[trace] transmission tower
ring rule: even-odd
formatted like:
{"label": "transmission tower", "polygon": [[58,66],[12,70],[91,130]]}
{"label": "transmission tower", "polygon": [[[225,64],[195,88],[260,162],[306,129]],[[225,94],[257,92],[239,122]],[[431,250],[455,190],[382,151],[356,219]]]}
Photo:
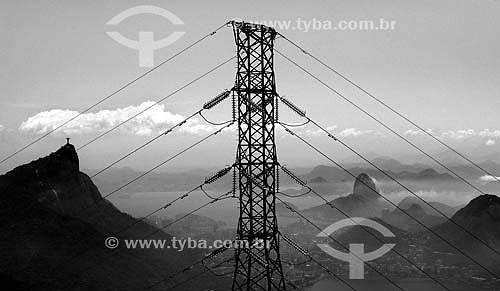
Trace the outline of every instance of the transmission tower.
{"label": "transmission tower", "polygon": [[286,290],[280,257],[279,248],[278,227],[275,209],[275,196],[277,189],[277,161],[275,139],[275,114],[276,90],[273,66],[273,44],[277,33],[273,28],[243,22],[233,21],[232,25],[237,48],[237,72],[234,91],[237,96],[238,142],[237,159],[240,215],[238,223],[237,238],[241,241],[245,241],[253,244],[258,242],[262,248],[237,248],[235,255],[236,266],[233,279],[232,290]]}

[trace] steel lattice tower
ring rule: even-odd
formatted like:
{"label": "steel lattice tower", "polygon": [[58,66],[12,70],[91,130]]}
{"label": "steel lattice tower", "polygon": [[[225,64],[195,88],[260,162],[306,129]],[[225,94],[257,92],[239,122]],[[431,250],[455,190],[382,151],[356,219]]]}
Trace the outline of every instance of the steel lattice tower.
{"label": "steel lattice tower", "polygon": [[267,247],[261,248],[237,248],[235,256],[236,264],[233,281],[232,290],[286,290],[279,250],[278,226],[275,211],[275,194],[277,190],[277,161],[275,139],[275,114],[276,90],[273,63],[274,56],[273,47],[276,31],[272,28],[266,26],[234,21],[232,23],[237,49],[237,72],[234,90],[237,95],[238,143],[237,157],[240,215],[238,223],[237,235],[239,240],[253,243],[260,240]]}

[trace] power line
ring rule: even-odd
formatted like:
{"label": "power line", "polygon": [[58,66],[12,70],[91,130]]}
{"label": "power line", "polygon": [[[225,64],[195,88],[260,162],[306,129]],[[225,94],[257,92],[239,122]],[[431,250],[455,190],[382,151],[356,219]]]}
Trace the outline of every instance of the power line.
{"label": "power line", "polygon": [[[204,260],[209,258],[211,259],[221,254],[227,250],[227,248],[223,247],[221,247],[204,256],[203,258],[198,260],[186,267],[180,270],[175,273],[168,276],[160,280],[145,288],[144,290],[148,290],[160,284],[165,281],[172,279],[180,274],[181,274],[190,270],[195,266],[204,262]],[[234,258],[230,258],[231,260]],[[206,269],[205,272],[206,274]]]}
{"label": "power line", "polygon": [[[114,165],[135,153],[136,152],[145,147],[151,143],[164,135],[166,135],[171,132],[177,127],[181,126],[187,122],[191,118],[204,109],[201,109],[193,114],[182,121],[173,126],[164,132],[153,138],[148,141],[120,158],[114,162],[102,169],[90,177],[91,179],[110,168]],[[85,211],[98,206],[106,198],[114,194],[117,191],[113,191],[103,197],[98,201],[94,204],[84,208],[78,211],[77,215]],[[189,149],[185,149],[185,151],[179,153],[175,156],[163,162],[162,166],[163,165]],[[2,192],[3,193],[7,192],[7,191],[13,184],[8,185]],[[155,169],[152,169],[143,174],[147,174],[153,171]],[[32,203],[28,209],[33,205],[37,203],[36,202]],[[139,177],[136,177],[137,180],[143,176]],[[53,200],[54,202],[56,198],[54,196]],[[14,227],[14,223],[11,227]]]}
{"label": "power line", "polygon": [[[500,279],[497,275],[487,268],[470,256],[448,241],[436,232],[424,224],[404,210],[399,207],[394,203],[390,200],[384,196],[379,194],[382,198],[398,209],[427,230],[435,235],[443,241],[469,259],[491,275],[495,278]],[[282,125],[288,133],[300,139],[304,143],[313,149],[321,155],[329,160],[337,166],[356,179],[356,176],[350,171],[331,158],[309,142],[300,136],[289,129]],[[362,181],[359,181],[364,185],[377,193],[374,189]]]}
{"label": "power line", "polygon": [[24,146],[19,149],[1,160],[0,159],[0,164],[6,161],[43,139],[70,122],[74,120],[83,114],[89,111],[125,89],[162,66],[169,62],[190,49],[198,44],[207,38],[214,35],[218,31],[228,24],[226,23],[215,29],[215,30],[199,39],[160,63],[154,67],[145,72],[134,79],[126,83],[111,93],[92,105],[88,107],[74,116],[43,135]]}
{"label": "power line", "polygon": [[336,74],[343,79],[363,92],[374,100],[388,109],[411,124],[430,137],[456,154],[486,174],[492,177],[500,183],[500,179],[491,173],[469,158],[459,152],[452,147],[448,144],[438,138],[418,124],[407,117],[374,95],[363,88],[355,82],[326,63],[320,59],[313,55],[303,48],[280,33],[278,34],[301,51],[315,60],[328,69]]}
{"label": "power line", "polygon": [[[285,235],[280,232],[279,231],[280,236],[292,247],[298,251],[300,253],[307,257],[318,265],[326,272],[340,281],[352,290],[356,291],[360,291],[357,289],[348,282],[338,275],[332,272],[325,266],[320,262],[317,260],[308,252],[300,247],[297,243],[292,240]],[[281,202],[288,206],[288,204],[287,204],[280,199]],[[404,289],[398,288],[402,291]],[[278,197],[275,198],[279,199]]]}
{"label": "power line", "polygon": [[94,174],[90,177],[91,179],[95,177],[125,159],[137,152],[158,139],[166,135],[171,132],[177,127],[179,127],[183,125],[189,120],[193,117],[200,113],[203,109],[200,109],[186,118],[180,122],[176,124],[164,132],[163,132],[139,146],[110,164],[105,167]]}
{"label": "power line", "polygon": [[[105,199],[147,175],[162,166],[166,164],[193,148],[205,141],[209,138],[216,135],[222,131],[222,130],[231,126],[232,122],[231,123],[206,136],[205,138],[201,139],[167,159],[159,163],[150,169],[119,187],[104,196],[95,204],[81,210],[80,212],[84,211],[97,206]],[[157,136],[135,149],[116,161],[107,166],[92,176],[90,177],[92,178],[98,175],[132,154],[143,148],[160,137],[172,131],[176,127],[180,126],[183,124],[193,116],[197,114],[197,112],[179,123],[175,125],[165,132]]]}
{"label": "power line", "polygon": [[[186,122],[197,114],[201,114],[202,110],[208,110],[212,108],[216,105],[221,102],[229,96],[230,90],[226,90],[205,104],[202,109],[199,110],[155,137],[120,158],[99,171],[90,177],[91,179],[115,165],[158,139],[161,137],[170,133],[177,127],[183,126]],[[78,148],[81,149],[85,147],[106,135],[108,133],[116,129],[120,126],[129,121],[140,114],[152,108],[152,105],[124,121]],[[191,84],[202,78],[228,62],[229,60],[234,59],[234,57],[229,59],[208,71],[175,91],[159,101],[160,102],[185,88]],[[14,184],[11,184],[3,189],[2,193],[4,193]],[[80,212],[82,212],[97,205],[92,205],[88,207],[81,210]],[[230,121],[222,123],[218,125],[224,125],[230,123]],[[226,94],[226,96],[221,97],[222,94]],[[218,101],[215,104],[214,101]],[[211,106],[207,106],[208,103]],[[54,201],[56,198],[54,196]]]}
{"label": "power line", "polygon": [[[97,172],[90,177],[91,179],[95,177],[105,171],[109,169],[121,161],[132,155],[158,139],[163,136],[168,134],[172,132],[175,128],[180,127],[193,117],[205,110],[211,109],[202,108],[178,123],[174,125],[165,131],[154,137],[146,142],[110,164]],[[98,206],[98,204],[106,198],[115,193],[116,192],[112,192],[102,197],[102,199],[95,204],[81,210],[78,214],[93,207]],[[168,162],[177,156],[175,156],[170,159],[163,162],[156,166],[158,167]],[[157,168],[153,168],[143,174],[146,175]],[[217,131],[213,133],[215,135],[225,127],[222,127]],[[190,149],[191,148],[187,148],[178,154],[179,155]],[[231,123],[231,121],[229,121],[220,124],[227,124]],[[138,179],[142,177],[141,176],[136,178]],[[129,182],[136,182],[133,180]],[[206,136],[208,137],[213,134]],[[198,144],[194,144],[194,146]],[[203,140],[199,141],[202,142]]]}
{"label": "power line", "polygon": [[[223,247],[221,247],[207,255],[203,258],[195,262],[189,266],[167,277],[166,277],[159,281],[154,283],[145,289],[146,290],[150,289],[154,287],[167,280],[171,279],[179,274],[187,271],[191,269],[196,265],[202,263],[203,261],[204,260],[208,258],[212,258],[219,255],[227,250],[227,248]],[[182,217],[179,220],[184,218],[192,214],[202,208],[207,206],[214,202],[209,202],[207,203],[206,203]],[[228,195],[228,194],[232,192],[233,191],[228,191],[217,198],[212,201],[214,201]],[[163,229],[177,222],[178,221],[175,221],[162,228]],[[143,238],[144,239],[150,236],[149,235]],[[227,198],[231,198],[233,197],[229,197]],[[157,229],[160,230],[162,229]]]}
{"label": "power line", "polygon": [[[322,229],[301,213],[291,207],[284,201],[280,198],[276,197],[279,201],[283,203],[291,212],[295,213],[304,219],[320,231],[324,231]],[[400,290],[404,291],[404,289],[391,279],[367,262],[366,261],[366,265],[368,265],[371,269],[377,273],[385,279],[390,283]],[[346,246],[336,239],[332,237],[330,236],[332,235],[327,235],[328,237],[341,246],[346,250],[348,251],[350,250]],[[353,255],[357,257],[362,261],[364,261],[363,260],[353,253]],[[340,277],[335,276],[338,278]]]}
{"label": "power line", "polygon": [[[232,189],[231,191],[226,192],[207,202],[203,204],[195,209],[176,219],[172,222],[160,228],[158,228],[153,232],[141,238],[143,240],[161,231],[178,222],[195,213],[203,208],[208,206],[219,201],[223,200],[224,199],[231,198],[233,198],[227,195],[232,193]],[[116,249],[116,251],[115,251],[108,256],[108,259],[113,256],[119,254],[122,249]],[[94,266],[90,266],[90,267],[79,272],[80,276],[86,272]],[[224,197],[224,196],[228,196],[229,197],[222,198]]]}
{"label": "power line", "polygon": [[[219,274],[214,274],[210,268],[203,265],[205,268],[205,270],[196,275],[189,278],[176,284],[173,286],[165,290],[172,290],[182,285],[199,277],[209,272],[217,276]],[[235,259],[232,257],[228,259],[227,259],[212,267],[213,268],[217,268],[221,266],[226,263],[230,262],[231,261]],[[144,290],[147,290],[151,288],[152,287],[149,287]]]}
{"label": "power line", "polygon": [[[188,191],[182,195],[177,197],[177,198],[165,205],[152,211],[139,219],[134,220],[134,222],[126,226],[121,228],[120,230],[116,231],[110,235],[109,236],[109,237],[113,237],[119,234],[145,220],[149,217],[170,206],[174,203],[187,197],[193,192],[197,190],[200,186],[200,185]],[[67,263],[75,259],[85,253],[89,251],[94,248],[89,248],[79,253],[68,259]]]}
{"label": "power line", "polygon": [[[178,201],[182,200],[188,197],[192,193],[198,189],[202,189],[203,185],[210,184],[216,180],[210,181],[204,180],[206,181],[186,192],[172,201],[152,211],[145,216],[140,219],[136,220],[128,226],[114,233],[109,236],[114,236],[135,225],[141,222],[162,210],[163,210],[171,206]],[[223,175],[215,176],[217,181],[230,171],[224,171],[230,169],[234,166],[231,166],[219,171],[216,175],[223,171],[226,173]],[[203,190],[203,193],[212,201],[217,201],[221,199],[215,198],[209,195]],[[171,225],[173,224],[178,221],[175,221],[170,224]],[[226,193],[222,196],[227,195]]]}
{"label": "power line", "polygon": [[[225,247],[221,247],[213,251],[200,260],[197,261],[187,267],[149,286],[143,290],[148,290],[154,287],[167,280],[172,279],[178,275],[190,270],[196,265],[201,264],[205,267],[204,271],[167,289],[168,290],[172,290],[179,286],[197,278],[206,273],[209,272],[218,277],[225,276],[232,274],[232,272],[224,274],[217,274],[213,272],[210,268],[203,263],[207,259],[212,259],[216,256],[218,256],[230,248]],[[230,258],[225,260],[219,263],[211,268],[216,268],[221,266],[221,265],[234,260],[234,256]],[[290,281],[286,281],[286,284],[296,290],[302,290],[297,286]],[[313,261],[311,257],[307,262]]]}
{"label": "power line", "polygon": [[[312,123],[334,141],[338,142],[345,147],[369,164],[375,168],[380,172],[402,187],[414,196],[448,220],[478,241],[494,252],[498,255],[500,255],[500,253],[497,251],[487,243],[462,226],[457,223],[451,218],[446,215],[441,211],[423,199],[413,191],[403,184],[398,180],[391,175],[386,171],[381,168],[362,155],[350,146],[321,126],[315,121],[305,114],[305,112],[299,109],[289,101],[283,97],[277,96],[286,104],[292,104],[288,105],[293,111],[301,113],[304,112],[304,114],[298,114],[307,120],[304,124]],[[279,123],[283,126],[287,125],[283,123]]]}
{"label": "power line", "polygon": [[235,58],[236,57],[231,57],[204,73],[187,83],[172,92],[164,97],[156,101],[156,102],[135,114],[106,131],[95,137],[89,141],[77,148],[78,151],[84,148],[118,128],[124,124],[130,121],[141,114],[149,110],[155,106],[159,104],[193,84],[215,71]]}
{"label": "power line", "polygon": [[[210,268],[203,264],[203,259],[201,263],[205,268],[205,270],[199,273],[198,274],[187,279],[182,281],[167,289],[165,290],[172,290],[190,281],[192,281],[197,278],[209,272],[215,276],[219,277],[224,276],[226,276],[232,273],[222,274],[217,274],[212,271],[211,268],[215,269],[223,265],[224,264],[234,260],[234,257],[231,257],[215,265]],[[291,282],[287,281],[286,283],[291,287],[296,290],[303,290]],[[159,284],[159,283],[150,286],[143,290],[148,290],[155,286]],[[193,265],[188,269],[192,269],[195,265]],[[167,280],[166,279],[159,282],[163,282]],[[168,278],[171,279],[171,277]]]}
{"label": "power line", "polygon": [[310,191],[313,189],[309,188],[308,187],[308,191],[306,192],[295,195],[291,195],[283,192],[277,192],[275,193],[280,194],[286,197],[292,198],[296,198],[301,197],[307,195],[312,192]]}
{"label": "power line", "polygon": [[[292,212],[296,213],[302,217],[309,222],[319,230],[322,231],[322,229],[320,228],[305,217],[300,213],[288,205],[287,203],[277,196],[276,195],[276,199],[277,199],[281,202]],[[378,270],[369,264],[367,263],[368,266],[373,270],[392,284],[399,289],[403,291],[405,290],[400,287],[400,286]],[[264,186],[260,183],[256,181],[251,177],[246,176],[248,177],[246,178],[260,188],[264,188]],[[349,251],[349,249],[344,245],[334,238],[330,236],[327,236],[330,238],[341,246],[345,249]],[[354,254],[354,256],[355,256],[362,261],[358,256]]]}
{"label": "power line", "polygon": [[[125,184],[114,190],[103,197],[95,204],[82,210],[87,210],[90,208],[98,206],[101,201],[105,201],[106,198],[112,195],[127,186],[135,182],[141,178],[152,172],[161,166],[169,162],[191,149],[205,141],[209,138],[216,135],[221,132],[225,128],[232,126],[229,124],[212,133],[208,135],[184,149],[176,154],[154,166],[154,167],[145,172],[131,180]],[[176,201],[184,198],[188,195],[195,190],[201,186],[198,186],[179,197]],[[65,262],[68,262],[83,254],[91,249],[86,249],[71,258]],[[138,223],[137,221],[132,224],[119,231],[119,232],[123,232],[125,230]],[[148,215],[149,216],[164,208],[163,207],[160,209],[156,209],[153,213]],[[28,266],[18,272],[22,272],[30,266]],[[171,206],[167,204],[165,208]]]}
{"label": "power line", "polygon": [[103,199],[108,197],[113,194],[119,191],[150,173],[160,167],[176,158],[186,152],[205,141],[211,137],[216,135],[221,132],[222,132],[222,130],[229,127],[233,125],[233,121],[231,123],[206,136],[173,156],[166,160],[158,164],[154,167],[138,176],[130,181],[109,193],[105,196],[104,195]]}
{"label": "power line", "polygon": [[[196,275],[189,278],[185,280],[180,282],[173,286],[167,289],[168,290],[172,290],[182,285],[199,277],[209,272],[215,276],[219,277],[224,276],[228,276],[226,275],[232,274],[232,272],[224,274],[218,274],[214,273],[211,269],[203,264],[205,268],[205,270]],[[234,260],[234,257],[230,257],[232,258],[227,259],[220,263],[215,265],[216,266],[212,266],[212,268],[217,268],[223,265],[224,264]],[[286,284],[296,290],[303,290],[291,282],[286,280]],[[144,290],[147,290],[151,288],[148,288]]]}
{"label": "power line", "polygon": [[[213,275],[217,277],[224,277],[232,274],[233,273],[232,271],[220,274],[218,274],[211,270],[211,268],[209,266],[205,265],[204,260],[201,265],[209,272]],[[230,261],[234,259],[234,257],[229,259],[226,261]],[[211,267],[214,268],[219,266],[221,265],[216,265]]]}
{"label": "power line", "polygon": [[204,116],[202,112],[199,113],[199,114],[202,118],[204,120],[208,123],[212,125],[217,126],[223,125],[227,123],[227,121],[225,122],[214,122],[209,120]]}
{"label": "power line", "polygon": [[418,151],[423,154],[442,167],[448,171],[475,190],[484,195],[485,193],[480,189],[458,174],[450,168],[417,146],[409,140],[391,128],[364,109],[349,99],[344,95],[332,87],[327,84],[309,71],[288,57],[277,50],[276,51],[278,54],[296,66],[304,72],[327,88],[349,103],[376,122],[403,140]]}
{"label": "power line", "polygon": [[300,266],[308,263],[312,261],[311,259],[307,259],[306,261],[296,263],[289,261],[282,260],[282,263],[292,266]]}
{"label": "power line", "polygon": [[[447,287],[438,280],[432,276],[422,268],[420,268],[413,262],[394,248],[391,249],[391,250],[406,261],[429,278],[438,284],[446,290],[452,291]],[[313,193],[325,202],[330,208],[335,209],[347,218],[354,222],[355,224],[359,224],[355,220],[344,211],[339,208],[326,199],[316,191],[310,187],[306,185],[305,187],[309,189],[308,193],[311,192]],[[384,244],[384,241],[374,234],[363,227],[361,227],[362,229],[380,242]],[[293,175],[293,179],[300,179],[295,175]],[[279,165],[280,166],[283,170],[283,165]],[[284,170],[285,172],[289,172],[289,170]],[[306,183],[302,181],[304,184]]]}
{"label": "power line", "polygon": [[[230,190],[215,198],[209,201],[190,212],[176,219],[167,225],[157,229],[156,231],[150,234],[143,238],[144,239],[153,235],[159,232],[184,219],[189,216],[205,207],[209,206],[209,205],[217,202],[224,199],[229,199],[234,197],[229,196],[228,195],[232,194],[233,190]],[[227,196],[229,197],[227,197],[223,198],[221,197]]]}
{"label": "power line", "polygon": [[[405,291],[398,284],[391,280],[391,279],[369,264],[367,263],[368,266],[382,277],[399,289],[403,291]],[[265,188],[263,184],[262,184],[257,181],[252,177],[245,175],[247,180],[254,184],[259,188],[265,189],[263,188]],[[282,202],[289,210],[298,214],[302,217],[302,215],[292,208],[285,202],[280,198],[276,195],[275,198]],[[336,239],[329,236],[329,237],[340,245],[345,249],[349,251],[349,249],[337,240]],[[305,219],[309,221],[310,223],[321,231],[322,231],[318,226],[308,220],[307,218],[303,217]],[[354,256],[355,256],[362,261],[358,256],[354,254]]]}
{"label": "power line", "polygon": [[338,138],[334,136],[327,130],[314,121],[308,118],[314,125],[324,132],[328,134],[328,136],[333,136],[334,141],[338,142],[362,159],[371,165],[386,176],[396,183],[402,187],[425,204],[441,215],[456,226],[461,229],[472,237],[498,255],[500,255],[500,253],[491,246],[486,242],[471,232],[461,225],[456,222],[434,206],[426,201],[418,195],[413,191],[403,184],[397,179],[395,178],[386,171],[382,169],[348,145]]}

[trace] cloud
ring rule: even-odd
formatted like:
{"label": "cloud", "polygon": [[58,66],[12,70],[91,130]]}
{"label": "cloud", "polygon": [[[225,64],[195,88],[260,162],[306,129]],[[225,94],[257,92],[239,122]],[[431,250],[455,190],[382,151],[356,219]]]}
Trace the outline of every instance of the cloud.
{"label": "cloud", "polygon": [[0,124],[0,132],[4,131],[5,129],[5,127],[4,126]]}
{"label": "cloud", "polygon": [[479,132],[479,136],[483,137],[496,138],[500,138],[500,130],[495,130],[485,129]]}
{"label": "cloud", "polygon": [[[471,200],[477,195],[469,191],[469,192],[443,191],[427,190],[422,190],[413,192],[419,197],[428,202],[439,202],[447,204],[447,205],[454,206],[468,203]],[[412,194],[408,196],[408,191],[398,191],[394,192],[384,193],[385,198],[386,197],[394,203],[397,204],[405,198],[408,197],[416,197]]]}
{"label": "cloud", "polygon": [[[406,131],[405,130],[404,135],[408,136],[409,135],[416,136],[425,134],[424,133],[424,131],[420,130],[414,130],[410,129]],[[426,129],[427,132],[433,134],[435,134],[433,130],[431,129]]]}
{"label": "cloud", "polygon": [[[327,136],[327,135],[323,130],[319,129],[309,129],[305,130],[304,134],[311,136]],[[333,133],[333,132],[337,127],[336,125],[332,125],[325,128],[328,132]]]}
{"label": "cloud", "polygon": [[346,128],[339,133],[339,136],[344,137],[356,137],[369,134],[373,134],[375,133],[374,130],[361,130],[354,128]]}
{"label": "cloud", "polygon": [[475,136],[476,134],[476,132],[472,129],[462,129],[460,130],[450,130],[446,131],[441,134],[442,137],[448,137],[454,139],[463,139],[469,137]]}
{"label": "cloud", "polygon": [[[496,144],[496,139],[500,139],[500,130],[483,129],[478,131],[471,129],[446,130],[440,130],[434,131],[427,129],[428,132],[438,137],[443,138],[447,138],[457,140],[463,140],[467,138],[471,138],[474,137],[479,138],[483,138],[487,139],[485,144],[489,146]],[[423,134],[424,132],[420,130],[415,130],[409,129],[404,132],[404,135],[409,136],[418,136]]]}
{"label": "cloud", "polygon": [[424,133],[420,130],[411,130],[411,129],[406,131],[405,130],[404,135],[408,135],[406,136],[410,135],[414,136],[419,135]]}
{"label": "cloud", "polygon": [[[333,125],[325,127],[326,131],[330,132],[333,136],[342,137],[356,137],[369,134],[378,135],[382,135],[374,130],[361,130],[354,128],[346,128],[337,132],[336,129],[338,128],[336,125]],[[316,126],[312,129],[304,129],[302,128],[308,125],[300,126],[294,128],[289,128],[293,131],[300,135],[307,135],[313,137],[326,137],[328,136],[326,132],[320,129],[316,129]],[[275,127],[278,129],[281,127]]]}
{"label": "cloud", "polygon": [[486,182],[497,181],[498,178],[500,181],[500,177],[496,177],[488,175],[484,175],[479,178],[479,180]]}
{"label": "cloud", "polygon": [[[112,110],[102,110],[95,113],[86,113],[81,115],[56,131],[56,133],[69,135],[90,133],[97,132],[103,132],[108,130],[149,107],[152,107],[131,120],[118,129],[127,134],[144,136],[143,135],[159,134],[175,124],[180,122],[186,117],[165,110],[165,106],[157,104],[152,101],[148,101],[136,106],[133,105]],[[38,134],[44,134],[53,130],[66,121],[77,115],[77,111],[62,109],[54,109],[41,112],[29,118],[20,125],[19,130],[26,132],[32,132]],[[198,119],[194,118],[181,127],[181,131],[194,134],[213,131],[214,127],[200,123]]]}

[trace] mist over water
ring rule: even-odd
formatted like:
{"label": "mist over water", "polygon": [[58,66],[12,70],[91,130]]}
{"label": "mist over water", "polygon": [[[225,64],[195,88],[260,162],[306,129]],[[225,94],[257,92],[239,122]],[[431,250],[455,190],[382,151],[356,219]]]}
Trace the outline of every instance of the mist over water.
{"label": "mist over water", "polygon": [[[112,197],[111,202],[122,211],[128,213],[137,218],[142,217],[173,200],[186,192],[145,192],[143,193],[137,193]],[[238,200],[234,198],[229,198],[217,202],[196,212],[195,214],[207,217],[225,223],[228,228],[236,228],[239,215]],[[170,218],[174,218],[178,215],[183,215],[210,201],[201,191],[195,191],[186,198],[177,202],[175,207],[168,208],[156,214],[159,217]],[[297,200],[293,200],[289,198],[292,204],[304,208],[320,205],[322,201],[317,197],[304,197]],[[291,223],[295,223],[299,221],[300,217],[279,217],[279,221],[280,225],[285,226]],[[210,196],[219,196],[220,192],[211,191],[207,191]]]}
{"label": "mist over water", "polygon": [[[172,192],[151,192],[124,194],[111,197],[111,202],[122,211],[130,214],[135,217],[141,217],[184,194],[186,192],[178,191]],[[237,206],[239,200],[232,198],[222,200],[200,210],[197,214],[228,223],[229,225],[237,221],[239,213]],[[471,193],[463,193],[451,191],[415,191],[416,195],[428,202],[440,202],[454,207],[467,204],[471,199],[477,196]],[[177,202],[175,207],[167,208],[157,215],[172,218],[177,215],[189,212],[201,205],[211,200],[200,191],[194,191],[186,198]],[[300,197],[292,198],[281,196],[284,201],[293,205],[300,209],[306,209],[324,204],[324,201],[316,195],[307,195]],[[396,191],[398,192],[380,193],[386,198],[391,201],[396,205],[405,198],[414,196],[407,191]],[[335,194],[331,195],[322,195],[326,200],[330,201],[349,193],[342,195]],[[212,196],[218,196],[221,192],[213,191],[206,191]]]}
{"label": "mist over water", "polygon": [[[184,194],[185,190],[181,192],[152,192],[136,193],[125,196],[111,198],[112,203],[121,210],[130,214],[135,217],[142,217],[161,206],[166,204]],[[230,226],[234,224],[235,227],[239,213],[237,206],[237,200],[233,198],[229,198],[217,202],[210,205],[210,207],[205,207],[195,214],[208,217],[218,221],[226,222]],[[201,191],[194,191],[187,198],[177,201],[174,207],[169,207],[163,210],[156,214],[161,217],[174,218],[178,215],[187,213],[212,200]],[[214,197],[220,196],[221,192],[207,191],[208,194]]]}
{"label": "mist over water", "polygon": [[403,191],[387,193],[381,194],[396,204],[400,202],[407,197],[413,197],[417,196],[421,198],[427,202],[439,202],[453,207],[467,204],[470,200],[479,195],[471,193],[448,191],[428,191],[422,190],[418,191],[415,191],[415,196],[407,191]]}

